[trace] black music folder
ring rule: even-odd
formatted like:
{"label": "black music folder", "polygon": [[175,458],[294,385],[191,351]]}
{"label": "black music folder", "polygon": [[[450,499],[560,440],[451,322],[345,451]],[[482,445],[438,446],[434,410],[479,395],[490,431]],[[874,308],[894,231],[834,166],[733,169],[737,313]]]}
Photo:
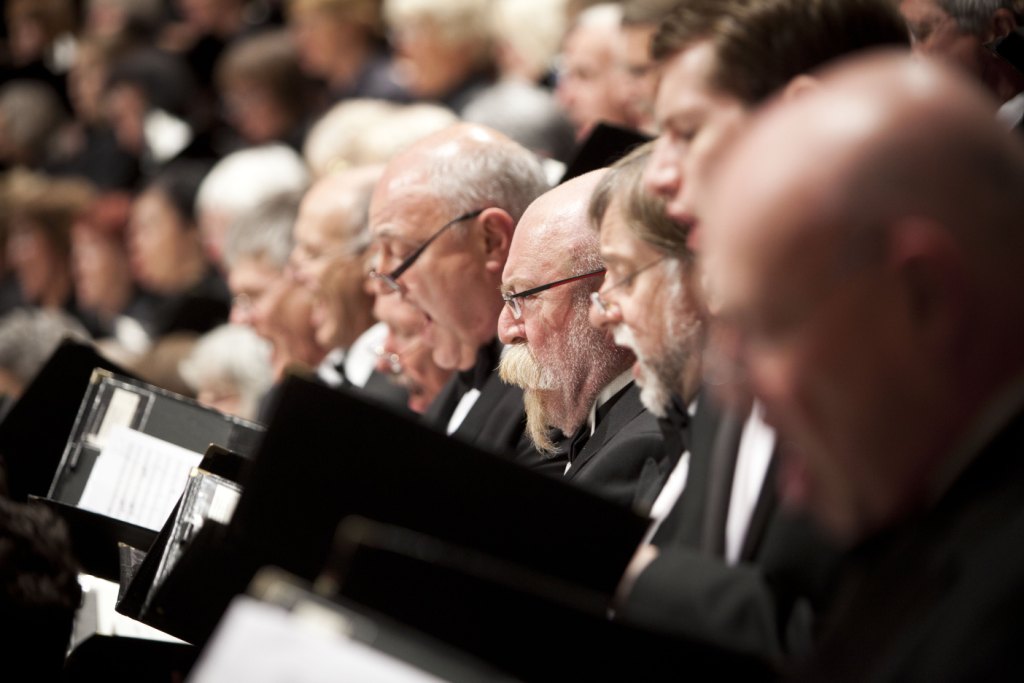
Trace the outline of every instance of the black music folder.
{"label": "black music folder", "polygon": [[9,496],[16,501],[25,502],[29,495],[45,496],[53,480],[95,368],[102,368],[129,377],[128,373],[97,353],[91,345],[65,340],[59,346],[0,423],[0,453],[6,469]]}
{"label": "black music folder", "polygon": [[457,441],[346,391],[333,390],[297,377],[288,377],[282,385],[263,440],[250,468],[240,500],[229,525],[205,524],[165,580],[142,620],[194,644],[206,639],[233,595],[242,592],[257,569],[271,564],[311,581],[325,565],[338,522],[348,515],[360,515],[424,532],[522,565],[582,587],[609,600],[649,521],[592,494]]}
{"label": "black music folder", "polygon": [[[211,444],[199,466],[190,473],[190,479],[185,491],[154,541],[143,551],[124,544],[120,545],[121,566],[120,587],[115,611],[138,620],[144,608],[176,563],[181,554],[206,523],[226,523],[233,511],[248,462],[245,457],[219,446]],[[221,501],[217,502],[217,493],[221,493]]]}
{"label": "black music folder", "polygon": [[[211,443],[242,454],[253,453],[264,429],[256,423],[221,413],[194,400],[127,376],[119,375],[104,369],[96,369],[92,374],[48,495],[52,499],[81,506],[90,493],[101,494],[90,489],[95,483],[91,473],[109,456],[116,459],[103,468],[105,474],[132,475],[143,466],[166,466],[168,476],[172,475],[169,461],[190,452],[196,466]],[[134,501],[124,500],[124,506],[113,515],[158,531],[167,514],[153,516],[145,514]],[[156,481],[138,481],[125,479],[123,483],[146,487],[151,498],[165,494]],[[114,490],[115,495],[128,494],[132,491]],[[133,467],[129,473],[123,467]]]}
{"label": "black music folder", "polygon": [[609,166],[625,156],[635,148],[651,140],[651,137],[635,130],[603,122],[596,125],[586,139],[580,145],[573,159],[569,164],[560,181],[562,183],[591,171]]}
{"label": "black music folder", "polygon": [[698,680],[773,681],[780,675],[770,662],[709,643],[612,621],[605,606],[579,587],[472,549],[459,547],[421,533],[360,518],[349,518],[339,525],[337,563],[329,569],[329,577],[316,583],[318,591],[363,606],[447,643],[523,680],[618,680],[677,681],[682,674]]}
{"label": "black music folder", "polygon": [[215,441],[252,452],[262,433],[262,426],[204,407],[193,400],[103,368],[93,369],[46,499],[38,502],[50,506],[68,522],[74,549],[84,571],[117,582],[121,574],[121,544],[147,551],[170,516],[187,482],[189,470],[200,463],[209,444]]}
{"label": "black music folder", "polygon": [[513,679],[468,654],[455,650],[439,641],[353,604],[329,600],[313,591],[307,582],[277,569],[270,568],[259,571],[249,587],[248,593],[235,599],[192,673],[192,683],[210,683],[228,680],[243,680],[253,683],[269,683],[284,680],[299,683],[326,680],[386,680],[407,683],[442,680],[457,683],[513,683]]}

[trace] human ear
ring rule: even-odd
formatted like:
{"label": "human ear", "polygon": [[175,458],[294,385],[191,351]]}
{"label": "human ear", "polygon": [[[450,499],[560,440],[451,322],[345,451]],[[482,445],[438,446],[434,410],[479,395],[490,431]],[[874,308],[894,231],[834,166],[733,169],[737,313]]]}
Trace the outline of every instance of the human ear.
{"label": "human ear", "polygon": [[514,232],[515,224],[510,214],[502,209],[495,208],[485,210],[478,219],[480,223],[483,240],[484,259],[486,268],[500,274],[504,268]]}

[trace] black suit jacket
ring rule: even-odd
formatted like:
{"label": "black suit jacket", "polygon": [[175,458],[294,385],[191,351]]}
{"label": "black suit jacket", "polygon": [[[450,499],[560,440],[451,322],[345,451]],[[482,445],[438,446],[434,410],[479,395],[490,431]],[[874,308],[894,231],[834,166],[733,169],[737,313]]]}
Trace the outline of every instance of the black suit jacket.
{"label": "black suit jacket", "polygon": [[[709,501],[710,458],[715,444],[694,438],[686,488],[670,515],[675,525],[669,533],[655,535],[660,555],[640,574],[619,614],[626,621],[680,635],[701,638],[738,651],[778,660],[790,655],[805,655],[810,648],[814,614],[819,611],[839,556],[807,517],[782,508],[776,496],[773,476],[775,454],[748,528],[737,564],[729,565],[723,556],[702,549],[702,528]],[[742,428],[743,416],[722,415],[714,442],[722,438],[730,422]]]}
{"label": "black suit jacket", "polygon": [[[710,457],[720,428],[723,416],[721,408],[712,398],[708,391],[702,389],[698,395],[696,412],[690,421],[688,443],[689,459],[686,485],[684,491],[659,527],[651,543],[659,547],[669,547],[678,545],[697,548],[700,542],[702,514],[706,501]],[[671,472],[662,475],[667,478]]]}
{"label": "black suit jacket", "polygon": [[519,463],[524,466],[551,474],[561,474],[565,462],[564,458],[548,456],[536,451],[525,432],[526,419],[521,388],[502,382],[497,371],[501,345],[496,341],[481,348],[475,367],[468,371],[455,374],[445,385],[423,416],[424,421],[444,433],[455,408],[464,394],[472,388],[478,388],[480,395],[460,425],[451,436]]}
{"label": "black suit jacket", "polygon": [[870,539],[850,554],[845,563],[843,586],[819,648],[804,677],[809,680],[852,681],[959,681],[1024,680],[1024,658],[1020,653],[1024,622],[1024,414],[1023,410],[984,448],[935,504]]}
{"label": "black suit jacket", "polygon": [[637,497],[646,498],[651,497],[651,491],[640,491],[639,486],[659,486],[658,482],[642,478],[643,471],[652,468],[659,469],[659,463],[666,459],[662,443],[663,439],[655,417],[646,410],[640,401],[639,392],[634,383],[630,383],[604,404],[598,412],[599,419],[595,429],[565,475],[565,479],[624,506],[632,506]]}

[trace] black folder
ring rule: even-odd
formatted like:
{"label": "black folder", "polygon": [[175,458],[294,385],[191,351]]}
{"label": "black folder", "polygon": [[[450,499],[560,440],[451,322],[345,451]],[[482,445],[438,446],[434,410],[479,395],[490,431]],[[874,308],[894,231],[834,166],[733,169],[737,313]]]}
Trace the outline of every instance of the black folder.
{"label": "black folder", "polygon": [[191,642],[204,641],[233,595],[242,592],[258,567],[272,564],[308,580],[314,578],[325,565],[338,521],[355,514],[418,530],[505,559],[581,586],[609,600],[649,521],[600,497],[479,450],[344,391],[330,389],[297,377],[288,377],[281,387],[268,429],[252,464],[240,502],[228,528],[204,527],[168,577],[152,610],[160,612],[160,628]]}
{"label": "black folder", "polygon": [[651,140],[651,137],[638,131],[603,122],[596,125],[586,139],[580,145],[573,159],[569,164],[559,182],[562,183],[591,171],[609,166],[623,157],[635,148]]}
{"label": "black folder", "polygon": [[[384,655],[385,659],[398,660],[442,680],[454,683],[513,683],[514,679],[468,654],[456,650],[439,641],[350,602],[331,600],[315,592],[307,582],[276,568],[265,568],[257,573],[248,590],[249,595],[240,600],[252,599],[279,608],[278,616],[289,630],[301,628],[303,621],[311,622],[320,633],[339,641],[353,641]],[[221,631],[231,626],[225,622],[214,636],[193,673],[194,681],[216,681],[204,666],[206,660],[217,658]],[[250,655],[259,665],[261,655],[274,664],[276,672],[292,663],[290,659],[303,654],[290,652],[287,646],[270,646],[268,652],[255,652]],[[321,679],[325,674],[339,680],[352,680],[352,674],[345,668],[323,670],[324,662],[316,661]],[[298,667],[308,668],[309,662],[295,662]]]}
{"label": "black folder", "polygon": [[683,677],[700,680],[774,681],[780,674],[771,663],[706,642],[653,631],[613,621],[604,609],[590,603],[578,587],[564,586],[561,582],[497,558],[412,531],[359,518],[351,518],[340,524],[338,537],[342,564],[333,568],[331,582],[338,590],[338,599],[349,600],[430,635],[524,680],[618,680],[675,681]]}
{"label": "black folder", "polygon": [[[115,611],[134,619],[140,619],[144,605],[156,593],[158,570],[175,530],[179,509],[184,501],[179,501],[161,530],[152,542],[143,547],[147,550],[141,562],[127,570],[122,561],[122,571],[120,577],[120,589]],[[249,460],[240,454],[216,445],[211,445],[207,450],[199,466],[200,470],[214,474],[242,485]],[[122,545],[120,552],[122,558],[131,552]]]}
{"label": "black folder", "polygon": [[[48,506],[67,521],[75,555],[84,572],[117,582],[121,575],[121,544],[147,551],[159,533],[126,521],[77,507],[101,450],[94,437],[101,431],[114,395],[119,393],[136,397],[135,407],[125,415],[122,425],[191,450],[204,451],[211,441],[219,441],[252,451],[262,434],[262,426],[223,414],[189,399],[125,375],[116,374],[102,366],[88,369],[87,380],[79,393],[78,387],[61,388],[44,377],[32,385],[51,390],[61,406],[69,393],[74,396],[77,405],[60,449],[59,464],[52,473],[48,496],[32,498],[36,503]],[[68,368],[85,373],[88,366],[99,358],[90,348],[66,343],[45,368]],[[50,463],[55,454],[45,450],[41,455]],[[42,396],[32,395],[32,405],[39,407]],[[17,417],[13,408],[5,423]],[[41,440],[50,445],[49,437],[44,431]]]}
{"label": "black folder", "polygon": [[25,502],[30,494],[41,496],[46,495],[56,472],[94,369],[101,368],[127,376],[131,376],[113,363],[99,355],[92,346],[65,339],[55,351],[19,399],[9,410],[0,424],[0,453],[6,467],[9,495],[13,500]]}
{"label": "black folder", "polygon": [[245,456],[254,452],[264,429],[258,424],[219,412],[192,399],[130,377],[117,374],[101,368],[93,371],[86,391],[82,397],[75,421],[49,492],[50,498],[69,504],[78,504],[101,450],[97,437],[112,419],[113,405],[120,396],[132,399],[130,412],[118,417],[119,426],[123,426],[197,453],[205,453],[210,444],[217,444]]}
{"label": "black folder", "polygon": [[29,496],[29,504],[46,506],[63,519],[67,525],[73,554],[78,561],[81,571],[117,583],[120,575],[120,561],[119,544],[123,543],[139,548],[148,548],[157,537],[157,533],[152,530],[46,498]]}

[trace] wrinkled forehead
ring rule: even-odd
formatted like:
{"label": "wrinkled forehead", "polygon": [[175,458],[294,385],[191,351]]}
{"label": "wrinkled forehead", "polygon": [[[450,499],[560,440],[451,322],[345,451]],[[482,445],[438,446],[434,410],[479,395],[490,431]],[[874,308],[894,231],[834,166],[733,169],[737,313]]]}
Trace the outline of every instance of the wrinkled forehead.
{"label": "wrinkled forehead", "polygon": [[502,275],[502,288],[511,291],[521,291],[557,278],[564,276],[571,258],[570,246],[559,232],[531,222],[531,216],[526,213],[516,228]]}

